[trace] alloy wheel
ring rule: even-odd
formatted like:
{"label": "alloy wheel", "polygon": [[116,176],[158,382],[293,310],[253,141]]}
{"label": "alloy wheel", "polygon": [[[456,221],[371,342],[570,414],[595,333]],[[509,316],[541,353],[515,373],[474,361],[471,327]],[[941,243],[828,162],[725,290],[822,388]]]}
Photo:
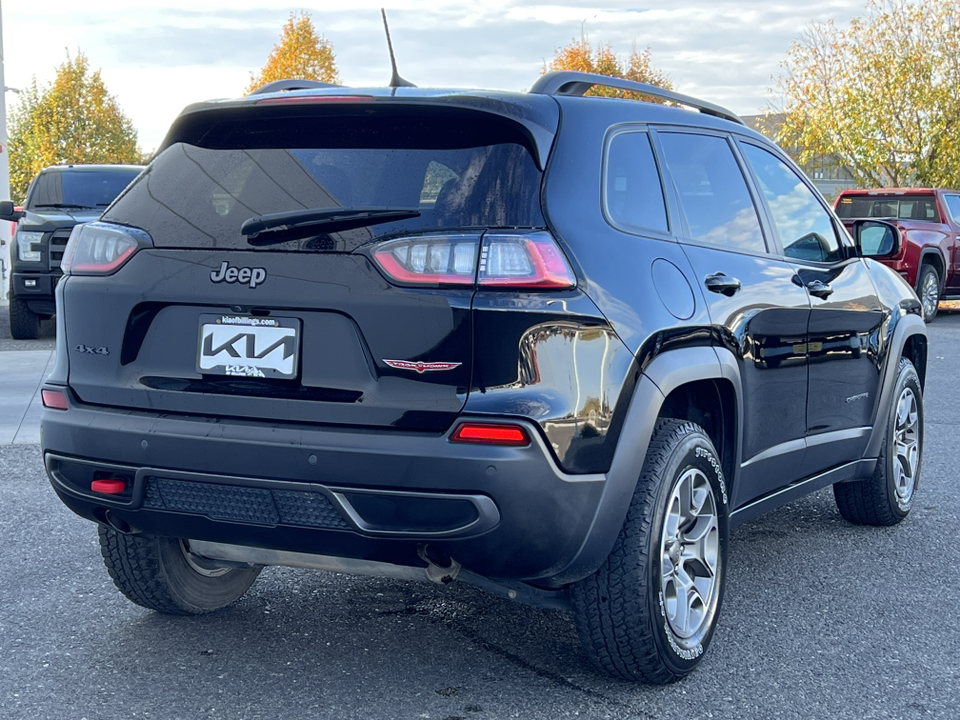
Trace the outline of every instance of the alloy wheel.
{"label": "alloy wheel", "polygon": [[902,505],[907,505],[911,500],[916,484],[916,478],[920,455],[919,430],[919,416],[916,396],[910,387],[905,386],[897,402],[894,432],[895,451],[894,468],[894,477],[895,489],[898,501]]}
{"label": "alloy wheel", "polygon": [[718,600],[719,580],[719,523],[716,500],[710,482],[699,469],[692,468],[685,471],[676,483],[669,499],[661,537],[660,549],[661,571],[661,591],[666,619],[674,635],[681,641],[693,638],[705,627]]}

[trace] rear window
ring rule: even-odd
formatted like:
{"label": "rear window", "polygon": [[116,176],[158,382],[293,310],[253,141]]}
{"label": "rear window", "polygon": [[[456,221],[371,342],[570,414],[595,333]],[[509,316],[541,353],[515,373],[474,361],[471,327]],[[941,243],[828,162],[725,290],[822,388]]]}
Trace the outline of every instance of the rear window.
{"label": "rear window", "polygon": [[836,211],[839,218],[883,218],[913,220],[931,222],[941,222],[934,196],[877,196],[842,196],[837,204]]}
{"label": "rear window", "polygon": [[262,248],[271,251],[350,251],[374,239],[409,233],[464,228],[544,227],[539,201],[541,177],[520,127],[485,113],[462,113],[454,121],[445,113],[388,115],[380,111],[374,116],[321,116],[225,123],[202,136],[203,146],[180,142],[165,149],[104,219],[139,227],[149,232],[158,247],[253,249],[239,230],[247,219],[268,214],[332,208],[407,208],[419,211],[418,217],[330,233],[320,232]]}
{"label": "rear window", "polygon": [[120,169],[107,171],[79,170],[50,171],[42,173],[34,182],[27,201],[27,209],[34,210],[63,206],[68,208],[85,209],[106,208],[140,172],[140,167],[128,170]]}

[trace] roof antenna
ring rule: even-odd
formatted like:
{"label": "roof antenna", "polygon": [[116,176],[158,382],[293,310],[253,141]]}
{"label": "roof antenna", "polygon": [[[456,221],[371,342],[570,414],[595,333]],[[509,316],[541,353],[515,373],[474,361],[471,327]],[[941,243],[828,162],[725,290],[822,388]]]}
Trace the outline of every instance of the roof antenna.
{"label": "roof antenna", "polygon": [[381,8],[382,15],[388,46],[392,70],[392,75],[388,87],[396,88],[399,87],[416,87],[414,84],[404,79],[399,76],[393,49],[387,20],[384,8]]}

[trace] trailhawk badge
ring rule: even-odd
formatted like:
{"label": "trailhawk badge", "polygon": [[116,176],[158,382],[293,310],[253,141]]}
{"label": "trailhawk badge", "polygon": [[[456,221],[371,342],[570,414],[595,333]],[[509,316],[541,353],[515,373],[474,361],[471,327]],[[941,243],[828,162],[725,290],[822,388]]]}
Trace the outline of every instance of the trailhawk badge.
{"label": "trailhawk badge", "polygon": [[439,362],[426,363],[421,361],[414,362],[408,361],[383,359],[383,362],[392,367],[399,369],[415,371],[420,374],[427,372],[451,370],[461,365],[463,363]]}

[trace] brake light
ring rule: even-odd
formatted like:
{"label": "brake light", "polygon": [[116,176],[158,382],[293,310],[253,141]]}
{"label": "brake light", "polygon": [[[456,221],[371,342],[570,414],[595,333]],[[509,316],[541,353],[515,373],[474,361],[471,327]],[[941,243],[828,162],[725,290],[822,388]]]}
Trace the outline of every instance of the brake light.
{"label": "brake light", "polygon": [[530,440],[524,428],[516,425],[498,425],[475,423],[461,423],[451,437],[451,442],[523,447],[530,444]]}
{"label": "brake light", "polygon": [[372,255],[376,263],[392,280],[405,284],[471,286],[487,289],[563,289],[575,287],[576,283],[572,270],[551,235],[543,231],[527,233],[499,233],[417,236],[388,241],[379,245]]}
{"label": "brake light", "polygon": [[68,241],[60,266],[65,275],[107,275],[117,271],[121,267],[142,247],[152,247],[152,240],[146,232],[139,229],[99,222],[93,222],[75,226]]}
{"label": "brake light", "polygon": [[256,101],[256,105],[293,105],[316,104],[368,103],[373,102],[373,96],[306,96],[294,95],[292,96],[277,97],[267,98]]}

